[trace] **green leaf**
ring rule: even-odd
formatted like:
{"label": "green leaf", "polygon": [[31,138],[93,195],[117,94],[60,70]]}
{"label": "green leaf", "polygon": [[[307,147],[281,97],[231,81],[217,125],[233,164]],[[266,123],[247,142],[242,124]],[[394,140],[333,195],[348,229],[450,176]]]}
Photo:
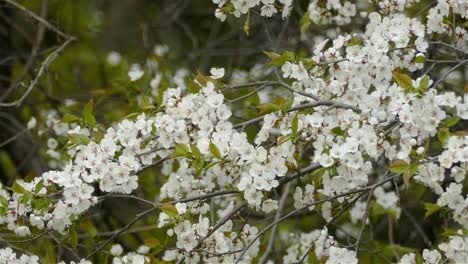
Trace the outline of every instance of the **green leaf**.
{"label": "green leaf", "polygon": [[436,204],[428,203],[424,203],[424,206],[426,210],[425,217],[426,218],[434,214],[435,213],[439,212],[440,214],[444,214],[450,211],[450,209],[446,207],[442,207]]}
{"label": "green leaf", "polygon": [[262,115],[281,110],[281,106],[277,105],[278,104],[269,103],[265,103],[263,104],[257,106],[257,107],[259,110],[259,114]]}
{"label": "green leaf", "polygon": [[29,192],[23,187],[15,181],[12,186],[11,189],[13,191],[20,194],[25,194]]}
{"label": "green leaf", "polygon": [[291,135],[284,136],[279,138],[278,143],[278,145],[280,145],[294,138],[296,136],[293,134],[289,134]]}
{"label": "green leaf", "polygon": [[416,62],[414,63],[424,63],[426,59],[424,56],[417,56],[414,61]]}
{"label": "green leaf", "polygon": [[8,204],[9,204],[8,200],[4,197],[0,195],[0,216],[3,216],[7,213],[8,209]]}
{"label": "green leaf", "polygon": [[416,256],[415,258],[416,264],[424,264],[424,259],[422,255],[418,252],[416,252]]}
{"label": "green leaf", "polygon": [[48,198],[36,198],[31,201],[31,206],[36,210],[42,210],[48,208],[48,207],[51,203],[53,200],[52,198],[46,199]]}
{"label": "green leaf", "polygon": [[370,215],[373,221],[375,222],[383,215],[389,215],[396,219],[396,213],[394,210],[390,209],[388,209],[379,204],[375,201],[371,201],[370,208]]}
{"label": "green leaf", "polygon": [[394,79],[397,83],[406,93],[410,92],[414,89],[412,84],[412,80],[408,75],[396,72],[395,70],[392,74],[392,75]]}
{"label": "green leaf", "polygon": [[302,17],[300,20],[300,24],[301,26],[300,28],[301,32],[305,32],[309,28],[312,23],[312,22],[310,18],[310,13],[308,10]]}
{"label": "green leaf", "polygon": [[94,126],[96,123],[95,117],[93,115],[94,103],[91,99],[84,107],[82,113],[83,118],[84,122],[90,126]]}
{"label": "green leaf", "polygon": [[402,160],[397,160],[390,164],[388,168],[391,172],[396,173],[403,173],[409,170],[410,166],[409,164]]}
{"label": "green leaf", "polygon": [[0,195],[0,206],[3,207],[7,208],[9,203],[9,202],[4,196]]}
{"label": "green leaf", "polygon": [[187,145],[178,143],[175,146],[175,150],[173,154],[171,155],[174,157],[186,156],[186,157],[190,156],[190,151]]}
{"label": "green leaf", "polygon": [[80,229],[84,231],[91,237],[96,237],[98,233],[98,231],[96,227],[94,225],[92,221],[87,220],[85,221],[81,221],[79,224]]}
{"label": "green leaf", "polygon": [[284,113],[288,112],[291,108],[294,101],[294,97],[292,96],[288,98],[288,100],[282,103],[281,109],[283,112]]}
{"label": "green leaf", "polygon": [[193,155],[198,158],[202,157],[202,154],[199,149],[195,144],[190,144],[190,150]]}
{"label": "green leaf", "polygon": [[343,136],[345,135],[345,131],[339,126],[336,127],[331,130],[332,133],[336,135]]}
{"label": "green leaf", "polygon": [[292,122],[291,126],[293,135],[296,135],[298,131],[298,114],[296,114],[293,119]]}
{"label": "green leaf", "polygon": [[444,145],[445,145],[449,138],[451,134],[448,128],[441,128],[437,131],[437,135],[440,142]]}
{"label": "green leaf", "polygon": [[29,192],[28,192],[22,196],[19,200],[19,202],[23,204],[27,204],[28,202],[32,200],[34,201],[33,198],[33,194]]}
{"label": "green leaf", "polygon": [[153,238],[148,238],[144,239],[144,245],[149,247],[152,248],[156,248],[161,246],[161,243],[159,239],[151,237]]}
{"label": "green leaf", "polygon": [[207,170],[216,165],[220,163],[220,161],[214,161],[216,162],[212,162],[208,164],[205,166],[205,170]]}
{"label": "green leaf", "polygon": [[73,230],[70,231],[69,238],[69,242],[71,246],[71,247],[75,249],[78,244],[78,236],[77,231],[73,229]]}
{"label": "green leaf", "polygon": [[187,88],[190,93],[195,94],[199,92],[200,90],[200,86],[193,81],[192,80],[188,80],[187,83]]}
{"label": "green leaf", "polygon": [[426,91],[429,85],[429,78],[427,75],[425,76],[421,79],[418,89],[418,91],[422,94],[424,94]]}
{"label": "green leaf", "polygon": [[262,52],[270,58],[270,59],[274,61],[275,60],[279,59],[282,56],[279,54],[274,52],[264,51]]}
{"label": "green leaf", "polygon": [[281,54],[280,54],[273,52],[263,51],[271,60],[271,61],[269,64],[276,66],[281,66],[287,61],[295,61],[295,55],[294,53],[290,51],[286,51]]}
{"label": "green leaf", "polygon": [[140,106],[139,104],[140,109],[145,110],[149,110],[157,108],[151,103],[151,99],[147,96],[142,96],[140,102]]}
{"label": "green leaf", "polygon": [[34,194],[37,194],[42,190],[43,186],[44,180],[40,180],[36,185],[35,188],[34,192],[36,193]]}
{"label": "green leaf", "polygon": [[452,117],[444,121],[441,125],[443,127],[449,128],[456,125],[459,122],[460,118],[461,117],[455,116],[453,117]]}
{"label": "green leaf", "polygon": [[209,148],[211,153],[213,154],[213,156],[221,160],[222,159],[224,158],[222,157],[221,153],[218,148],[214,143],[210,142]]}
{"label": "green leaf", "polygon": [[166,204],[159,207],[161,211],[168,215],[169,216],[174,217],[178,215],[178,212],[176,208],[173,204]]}
{"label": "green leaf", "polygon": [[73,123],[77,121],[81,120],[81,118],[75,115],[69,114],[65,115],[61,120],[61,122],[66,123]]}
{"label": "green leaf", "polygon": [[195,169],[196,170],[195,173],[198,177],[202,171],[204,164],[204,160],[202,158],[198,158],[193,160],[192,165]]}
{"label": "green leaf", "polygon": [[85,145],[89,143],[89,138],[83,134],[73,133],[74,134],[69,134],[68,138],[71,143],[75,145]]}
{"label": "green leaf", "polygon": [[247,17],[245,21],[243,29],[247,36],[249,35],[250,25],[250,10],[247,14]]}
{"label": "green leaf", "polygon": [[207,77],[201,73],[199,71],[195,77],[195,80],[202,86],[206,86],[207,82]]}

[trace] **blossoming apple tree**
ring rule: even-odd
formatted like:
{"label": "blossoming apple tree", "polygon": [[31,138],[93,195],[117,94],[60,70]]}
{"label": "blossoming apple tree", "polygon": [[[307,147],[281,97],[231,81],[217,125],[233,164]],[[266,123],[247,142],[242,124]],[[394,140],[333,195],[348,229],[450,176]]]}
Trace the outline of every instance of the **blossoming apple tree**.
{"label": "blossoming apple tree", "polygon": [[[80,110],[65,112],[50,108],[33,116],[24,129],[46,143],[50,170],[31,178],[16,179],[11,185],[2,185],[0,191],[0,223],[2,227],[0,263],[105,263],[429,263],[468,263],[468,199],[467,195],[468,149],[468,98],[465,81],[468,58],[466,25],[468,2],[461,0],[415,1],[409,0],[342,1],[338,0],[308,0],[307,9],[300,17],[293,0],[212,0],[218,20],[241,20],[245,34],[256,35],[250,27],[250,20],[257,16],[267,24],[272,19],[287,21],[300,19],[299,35],[306,38],[308,29],[322,25],[331,26],[335,31],[318,36],[308,52],[272,49],[263,51],[266,62],[244,73],[216,65],[204,73],[159,66],[172,47],[158,45],[146,63],[130,66],[121,86],[146,88],[129,96],[132,109],[119,122],[98,122],[99,97],[79,105]],[[90,225],[91,212],[99,212],[102,202],[111,201],[115,205],[131,199],[142,208],[131,220],[106,233]],[[27,246],[51,239],[71,253],[72,258],[50,260],[45,252]],[[135,249],[118,243],[123,235],[153,230]],[[137,191],[152,183],[158,193],[150,198]],[[149,171],[156,171],[157,182],[145,183],[141,175]],[[109,53],[108,64],[120,64],[122,59],[119,53]],[[2,109],[23,104],[21,100],[0,103]],[[143,220],[152,223],[150,230],[138,224]],[[37,19],[49,28],[61,32],[47,21]]]}

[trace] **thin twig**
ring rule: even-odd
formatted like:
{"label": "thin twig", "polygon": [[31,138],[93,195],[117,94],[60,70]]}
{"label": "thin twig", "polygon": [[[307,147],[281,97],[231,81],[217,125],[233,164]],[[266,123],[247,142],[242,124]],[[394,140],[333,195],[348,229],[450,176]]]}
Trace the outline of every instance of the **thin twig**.
{"label": "thin twig", "polygon": [[[269,256],[273,248],[274,243],[276,234],[277,226],[279,225],[275,225],[272,229],[270,233],[270,237],[268,243],[267,248],[265,252],[259,261],[259,264],[263,264],[267,262]],[[282,211],[286,203],[287,199],[291,186],[293,182],[291,181],[286,184],[283,189],[283,193],[280,199],[280,200],[275,218],[276,222],[281,216]]]}
{"label": "thin twig", "polygon": [[67,40],[63,43],[63,44],[48,56],[43,62],[37,74],[33,80],[28,87],[25,93],[18,99],[12,102],[4,103],[0,103],[0,107],[12,107],[16,106],[16,107],[20,106],[25,99],[29,94],[37,83],[44,72],[55,59],[56,59],[60,52],[62,52],[67,45],[71,42],[75,40],[75,38],[71,38]]}
{"label": "thin twig", "polygon": [[270,229],[284,220],[294,215],[299,212],[308,208],[324,202],[331,201],[338,198],[343,197],[350,195],[359,193],[373,189],[393,179],[397,175],[393,175],[373,185],[365,187],[361,189],[350,191],[333,196],[329,197],[313,202],[302,207],[289,212],[281,217],[277,220],[272,222],[260,231],[255,238],[253,238],[250,242],[244,249],[235,263],[239,263],[242,259],[245,254],[252,245],[262,236]]}
{"label": "thin twig", "polygon": [[12,0],[2,0],[8,3],[26,13],[50,29],[59,35],[67,39],[70,39],[74,37],[68,35],[60,30],[56,27],[49,23],[48,21],[41,17],[36,14],[30,10]]}
{"label": "thin twig", "polygon": [[[247,202],[243,202],[239,204],[235,207],[235,208],[221,219],[210,229],[209,230],[206,236],[200,239],[194,250],[198,249],[202,245],[205,240],[209,238],[212,234],[229,220],[239,211],[243,208],[249,204]],[[182,256],[177,262],[177,264],[182,264],[185,260],[185,256]]]}
{"label": "thin twig", "polygon": [[454,71],[459,67],[464,64],[468,63],[468,59],[467,59],[465,60],[464,60],[460,62],[447,71],[441,78],[437,80],[437,82],[433,85],[431,86],[433,87],[437,87],[437,85],[445,79],[450,73]]}

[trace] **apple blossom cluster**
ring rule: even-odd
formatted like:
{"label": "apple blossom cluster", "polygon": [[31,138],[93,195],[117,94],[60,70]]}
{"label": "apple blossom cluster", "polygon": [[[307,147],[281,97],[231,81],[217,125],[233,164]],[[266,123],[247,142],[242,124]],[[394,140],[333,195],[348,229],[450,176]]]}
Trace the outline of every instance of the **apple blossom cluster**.
{"label": "apple blossom cluster", "polygon": [[[234,231],[232,220],[228,220],[213,233],[210,233],[210,227],[208,218],[200,218],[199,223],[193,224],[187,220],[178,222],[173,228],[168,229],[168,236],[177,236],[177,248],[179,248],[179,252],[176,250],[167,250],[162,260],[169,261],[179,259],[181,250],[187,263],[200,263],[201,260],[204,263],[234,263],[237,258],[244,247],[251,242],[253,238],[257,235],[259,229],[246,223],[240,231]],[[259,253],[259,243],[258,239],[242,258],[244,262],[249,263]],[[197,254],[198,249],[203,249],[201,254]]]}
{"label": "apple blossom cluster", "polygon": [[419,2],[418,0],[400,0],[396,1],[388,0],[378,0],[376,2],[381,11],[386,13],[395,12],[399,12],[404,11],[405,8],[411,6],[412,3]]}
{"label": "apple blossom cluster", "polygon": [[460,16],[465,19],[468,17],[468,2],[461,0],[452,0],[448,1],[442,0],[438,0],[435,6],[429,10],[427,17],[427,33],[452,34],[455,30],[456,36],[456,44],[462,47],[466,47],[467,36],[466,35],[466,30],[460,27],[453,28],[453,25],[443,18],[447,18],[451,12]]}
{"label": "apple blossom cluster", "polygon": [[114,264],[122,264],[129,263],[140,264],[149,263],[150,260],[148,256],[144,256],[149,253],[150,249],[149,247],[145,246],[141,246],[135,251],[137,252],[129,252],[125,254],[123,254],[123,249],[121,245],[119,244],[115,244],[111,247],[110,252],[110,254],[114,256],[112,262]]}
{"label": "apple blossom cluster", "polygon": [[[39,128],[39,134],[46,134],[46,129],[53,130],[55,135],[67,138],[67,162],[63,161],[58,140],[49,137],[46,152],[53,160],[49,164],[54,170],[46,172],[30,181],[18,180],[8,189],[0,185],[1,208],[0,223],[19,236],[28,236],[39,231],[66,234],[75,221],[108,193],[130,194],[138,188],[138,174],[146,168],[161,164],[161,178],[165,180],[155,201],[171,201],[170,210],[160,210],[157,227],[175,240],[175,248],[165,249],[162,261],[183,260],[187,263],[253,263],[261,250],[259,236],[265,233],[259,227],[246,222],[241,227],[230,218],[220,223],[213,220],[233,216],[240,204],[266,215],[281,212],[281,204],[275,194],[285,178],[306,164],[316,165],[313,178],[305,173],[301,181],[293,180],[292,205],[297,209],[316,210],[328,223],[334,218],[334,209],[356,197],[359,190],[369,191],[369,202],[357,199],[349,212],[352,225],[366,224],[370,201],[400,217],[399,197],[394,185],[369,185],[403,174],[404,181],[414,181],[431,189],[437,196],[437,206],[447,209],[455,222],[468,229],[468,200],[462,185],[468,172],[468,135],[449,132],[448,121],[468,120],[468,97],[437,90],[437,82],[422,72],[429,44],[425,32],[445,33],[451,29],[443,21],[450,11],[466,18],[466,3],[462,1],[439,1],[429,12],[427,25],[400,12],[415,1],[382,1],[376,2],[385,12],[368,14],[369,21],[363,33],[340,35],[317,44],[310,59],[290,58],[281,64],[276,85],[291,92],[287,105],[259,115],[260,128],[251,139],[244,129],[256,119],[237,125],[230,121],[239,110],[231,109],[223,91],[224,68],[212,68],[209,76],[196,76],[195,87],[189,88],[185,81],[188,72],[182,69],[171,75],[156,70],[158,66],[156,61],[148,61],[146,68],[138,64],[131,65],[128,76],[131,82],[136,82],[151,71],[149,111],[142,111],[117,123],[103,131],[102,137],[96,135],[100,129],[62,122],[56,111],[43,112],[47,128]],[[358,263],[357,253],[339,245],[326,228],[302,234],[288,247],[283,263],[298,263],[308,254],[328,264]],[[293,0],[212,0],[218,7],[215,15],[223,21],[228,13],[238,17],[257,7],[266,18],[282,11],[283,18],[289,14]],[[308,9],[311,19],[316,23],[346,25],[356,13],[356,6],[349,1],[311,1]],[[433,250],[425,249],[422,254],[426,263],[439,263],[443,256],[454,263],[468,263],[468,241],[461,232]],[[149,249],[146,245],[125,254],[121,245],[115,243],[109,250],[114,263],[145,263],[150,262]],[[250,79],[261,79],[273,72],[259,64],[250,72],[236,71],[231,74],[231,85],[243,84]],[[0,252],[0,263],[39,263],[38,256],[22,255],[18,258],[11,248],[2,248]],[[441,141],[441,152],[432,157],[427,156],[429,141],[436,137]],[[214,198],[210,201],[197,198],[217,191],[232,191],[232,196]],[[416,253],[401,256],[400,263],[416,263]],[[119,53],[112,52],[108,58],[109,64],[118,65],[121,60]],[[169,49],[165,46],[157,46],[154,52],[161,57]],[[262,96],[259,91],[260,102],[270,103],[270,92]],[[457,28],[458,39],[466,40],[466,30]],[[170,88],[163,87],[163,79],[170,79]],[[378,170],[387,163],[391,172]],[[152,103],[158,99],[162,102],[156,107]],[[79,264],[91,263],[83,258]]]}
{"label": "apple blossom cluster", "polygon": [[283,263],[299,263],[304,259],[304,255],[313,255],[316,259],[316,261],[322,261],[327,260],[323,263],[330,264],[357,264],[358,260],[354,251],[339,247],[338,243],[328,232],[326,227],[321,230],[315,230],[309,233],[301,233],[299,238],[287,249],[287,254],[283,258]]}
{"label": "apple blossom cluster", "polygon": [[16,254],[10,247],[5,247],[7,248],[1,248],[0,251],[0,264],[39,264],[39,258],[38,256],[23,254],[21,256],[17,256],[17,252]]}
{"label": "apple blossom cluster", "polygon": [[211,1],[219,7],[215,10],[215,15],[220,21],[225,21],[227,14],[231,14],[238,18],[242,15],[248,14],[251,9],[259,7],[261,16],[268,17],[272,17],[275,13],[280,13],[283,19],[289,16],[292,8],[293,0],[228,0],[213,0]]}
{"label": "apple blossom cluster", "polygon": [[[442,243],[438,245],[439,250],[435,249],[431,250],[425,248],[422,253],[422,257],[425,263],[430,264],[447,263],[462,264],[468,262],[468,239],[466,235],[460,229],[457,235],[450,236],[447,242]],[[416,264],[417,262],[415,253],[407,253],[400,259],[399,264]],[[443,256],[445,257],[443,260]],[[442,256],[441,251],[443,254]]]}
{"label": "apple blossom cluster", "polygon": [[349,1],[341,1],[331,0],[323,1],[317,0],[313,0],[309,2],[308,11],[308,15],[311,21],[315,24],[329,24],[334,23],[338,25],[343,25],[351,23],[351,18],[355,16],[357,12],[355,4]]}

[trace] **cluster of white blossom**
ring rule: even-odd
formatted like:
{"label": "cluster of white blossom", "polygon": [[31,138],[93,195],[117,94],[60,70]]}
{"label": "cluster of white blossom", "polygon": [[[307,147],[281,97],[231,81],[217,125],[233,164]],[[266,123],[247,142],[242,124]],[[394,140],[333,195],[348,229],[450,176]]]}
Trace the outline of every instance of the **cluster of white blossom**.
{"label": "cluster of white blossom", "polygon": [[110,252],[110,254],[114,256],[112,262],[114,264],[125,264],[129,263],[136,264],[142,264],[149,263],[151,259],[147,256],[144,256],[149,253],[150,249],[149,247],[145,246],[140,246],[137,250],[136,252],[129,252],[125,254],[123,254],[123,249],[121,245],[119,244],[115,244],[111,247]]}
{"label": "cluster of white blossom", "polygon": [[309,233],[301,233],[299,239],[287,248],[287,254],[283,258],[283,263],[298,263],[303,261],[304,256],[309,254],[314,256],[318,261],[322,261],[326,259],[326,264],[357,264],[358,260],[355,252],[338,246],[338,242],[329,234],[327,228],[320,230],[315,230]]}
{"label": "cluster of white blossom", "polygon": [[459,47],[466,47],[467,36],[465,28],[457,27],[454,29],[452,24],[443,18],[447,18],[450,14],[452,12],[459,15],[463,18],[466,19],[468,15],[468,2],[461,0],[438,0],[437,5],[430,9],[427,16],[427,33],[431,33],[433,32],[441,34],[449,34],[456,33],[456,42]]}
{"label": "cluster of white blossom", "polygon": [[[450,236],[447,242],[442,243],[438,245],[439,250],[435,249],[432,250],[426,249],[423,250],[422,257],[425,264],[451,263],[458,264],[463,264],[468,262],[468,238],[460,229],[457,235]],[[416,264],[417,262],[415,253],[409,253],[404,255],[403,255],[398,263],[401,264]],[[444,254],[446,259],[442,259]],[[443,255],[440,253],[443,252]]]}
{"label": "cluster of white blossom", "polygon": [[39,264],[39,257],[37,256],[32,255],[32,256],[25,254],[20,255],[22,256],[17,257],[17,254],[9,247],[5,247],[7,248],[1,248],[0,251],[0,264]]}
{"label": "cluster of white blossom", "polygon": [[[294,186],[294,208],[315,209],[311,204],[324,197],[342,196],[320,204],[322,217],[329,222],[333,217],[332,207],[350,197],[341,194],[377,183],[382,177],[371,177],[381,162],[403,164],[408,174],[417,165],[414,180],[432,189],[438,196],[437,205],[449,209],[454,220],[468,229],[468,199],[462,190],[468,167],[468,136],[450,133],[443,123],[452,116],[468,120],[468,96],[461,97],[452,92],[440,92],[429,76],[422,74],[414,80],[404,72],[415,73],[423,68],[428,46],[426,32],[446,33],[450,28],[441,21],[451,11],[466,18],[466,4],[462,1],[441,1],[429,11],[427,27],[416,18],[410,18],[399,12],[414,1],[384,1],[377,1],[383,13],[370,13],[365,31],[361,34],[344,34],[317,44],[310,59],[295,59],[283,63],[281,85],[293,93],[290,104],[286,109],[271,111],[257,120],[263,124],[251,144],[243,126],[233,125],[230,120],[233,115],[221,88],[225,73],[224,68],[212,68],[209,76],[197,76],[195,90],[189,92],[184,80],[188,72],[182,69],[171,75],[156,71],[158,61],[148,61],[146,68],[134,63],[127,74],[132,83],[151,73],[151,100],[163,96],[157,111],[139,113],[108,128],[101,137],[96,136],[97,129],[61,122],[56,112],[45,113],[46,125],[58,136],[68,137],[67,164],[52,164],[56,170],[47,172],[28,182],[18,179],[9,191],[0,185],[1,207],[6,209],[0,220],[11,231],[23,237],[40,230],[57,231],[64,235],[76,219],[99,201],[94,191],[129,194],[138,188],[138,174],[146,168],[160,163],[165,181],[156,200],[173,201],[176,214],[162,210],[158,219],[158,228],[164,228],[169,237],[175,237],[175,248],[164,251],[164,262],[184,258],[187,263],[233,263],[242,256],[243,263],[250,263],[258,255],[260,244],[258,227],[246,223],[238,231],[232,219],[228,219],[215,229],[214,216],[207,216],[215,211],[218,219],[223,219],[244,199],[249,208],[268,214],[279,209],[279,202],[272,195],[286,175],[306,163],[316,164],[320,171],[319,179]],[[288,248],[283,263],[296,263],[312,250],[315,257],[328,263],[357,263],[356,252],[340,247],[326,229],[300,234],[300,240]],[[228,13],[238,17],[261,5],[261,15],[269,17],[278,12],[289,15],[292,0],[212,0],[219,6],[215,15],[223,21]],[[309,14],[315,23],[347,24],[357,11],[354,3],[327,0],[310,2]],[[460,236],[452,236],[448,242],[438,245],[446,257],[456,263],[467,263],[468,241]],[[400,216],[399,198],[396,192],[375,186],[369,195],[380,206]],[[115,243],[110,250],[114,263],[148,263],[148,247],[142,246],[137,251],[124,254],[121,246]],[[23,255],[18,259],[11,248],[0,249],[0,263],[38,263],[38,257]],[[220,190],[234,190],[242,195],[238,198],[174,202],[183,199],[199,197]],[[358,199],[351,212],[351,223],[367,222],[368,204]],[[438,134],[443,151],[435,157],[424,157],[428,149],[426,142]],[[250,73],[238,71],[231,75],[232,84],[242,83],[257,73],[259,65]],[[56,160],[61,160],[57,140],[49,138],[47,154]],[[425,250],[422,255],[427,263],[437,263],[443,257],[437,250]],[[415,253],[401,257],[400,263],[415,263]],[[121,59],[117,52],[108,57],[109,64],[118,65]],[[159,57],[167,53],[167,46],[157,46],[154,51]],[[459,39],[466,40],[466,30],[457,28]],[[168,79],[172,88],[160,87],[163,79]]]}
{"label": "cluster of white blossom", "polygon": [[347,24],[351,22],[351,18],[357,14],[356,5],[349,1],[330,0],[324,1],[316,0],[312,0],[309,4],[308,9],[308,13],[310,20],[317,24],[326,24],[335,23],[338,25],[343,25]]}
{"label": "cluster of white blossom", "polygon": [[251,9],[258,7],[260,11],[261,16],[268,17],[272,17],[275,13],[280,13],[283,19],[289,16],[292,8],[293,0],[229,0],[212,0],[214,4],[219,5],[215,12],[216,17],[222,21],[226,20],[227,14],[233,14],[236,18],[249,13]]}

